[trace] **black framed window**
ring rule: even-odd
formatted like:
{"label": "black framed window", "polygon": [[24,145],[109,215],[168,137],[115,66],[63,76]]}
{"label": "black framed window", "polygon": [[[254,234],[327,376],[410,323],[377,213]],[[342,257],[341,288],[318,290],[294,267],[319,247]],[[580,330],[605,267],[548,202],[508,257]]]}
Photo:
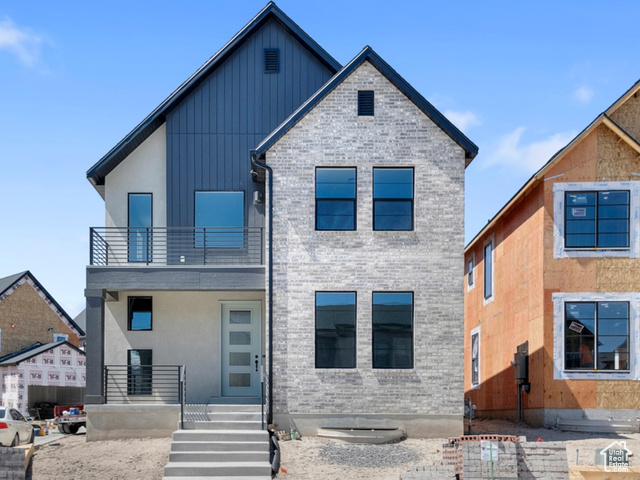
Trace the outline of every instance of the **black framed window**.
{"label": "black framed window", "polygon": [[315,307],[315,368],[356,368],[356,292],[316,292]]}
{"label": "black framed window", "polygon": [[320,167],[316,169],[316,230],[355,230],[356,226],[356,168],[341,168]]}
{"label": "black framed window", "polygon": [[128,329],[132,331],[141,330],[152,330],[152,297],[142,297],[137,296],[133,297],[128,297]]}
{"label": "black framed window", "polygon": [[199,248],[244,248],[245,199],[243,191],[197,191],[195,195],[195,225],[196,229],[195,246]]}
{"label": "black framed window", "polygon": [[128,357],[127,361],[128,369],[127,395],[152,395],[152,350],[128,350]]}
{"label": "black framed window", "polygon": [[630,361],[629,356],[629,302],[565,302],[565,370],[585,370],[610,371],[629,370]]}
{"label": "black framed window", "polygon": [[128,198],[128,262],[143,262],[147,263],[151,261],[151,250],[152,204],[152,194],[148,193],[129,193]]}
{"label": "black framed window", "polygon": [[485,245],[484,250],[484,263],[483,261],[484,269],[484,298],[487,299],[493,296],[493,246],[491,241]]}
{"label": "black framed window", "polygon": [[373,292],[372,322],[373,326],[373,368],[394,369],[408,369],[413,368],[413,293],[383,293]]}
{"label": "black framed window", "polygon": [[414,203],[413,188],[414,168],[373,168],[373,214],[374,218],[373,225],[374,230],[413,230]]}
{"label": "black framed window", "polygon": [[565,192],[565,248],[629,248],[630,244],[630,191],[592,191],[590,192]]}

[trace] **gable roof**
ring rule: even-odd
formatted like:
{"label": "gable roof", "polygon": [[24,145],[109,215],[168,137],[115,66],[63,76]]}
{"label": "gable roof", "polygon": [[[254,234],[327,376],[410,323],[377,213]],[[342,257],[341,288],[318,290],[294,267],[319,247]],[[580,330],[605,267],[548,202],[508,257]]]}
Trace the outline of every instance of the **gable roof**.
{"label": "gable roof", "polygon": [[255,32],[270,19],[275,19],[314,56],[332,72],[338,71],[342,66],[271,1],[259,13],[228,42],[154,110],[138,125],[93,166],[86,173],[87,177],[99,193],[103,196],[103,188],[106,175],[114,169],[132,152],[158,128],[164,123],[167,115],[173,109],[196,88]]}
{"label": "gable roof", "polygon": [[481,229],[467,245],[465,248],[465,252],[491,228],[492,228],[501,216],[522,197],[533,188],[536,183],[544,180],[544,175],[586,137],[601,125],[605,125],[617,135],[640,155],[640,143],[609,117],[630,98],[640,93],[640,80],[638,80],[606,110],[598,116],[564,147],[554,154],[518,191],[488,222],[486,226]]}
{"label": "gable roof", "polygon": [[322,87],[304,103],[286,120],[275,130],[262,141],[250,154],[258,156],[263,154],[278,140],[294,126],[312,109],[324,98],[339,85],[355,70],[366,61],[370,63],[410,100],[428,117],[465,151],[465,166],[469,165],[478,152],[478,147],[407,82],[374,51],[370,46],[366,46],[356,57],[338,72]]}
{"label": "gable roof", "polygon": [[60,341],[58,342],[43,344],[38,342],[30,346],[18,351],[0,358],[0,366],[4,366],[17,365],[27,360],[43,353],[49,350],[60,346],[65,345],[85,355],[85,353],[67,341]]}
{"label": "gable roof", "polygon": [[85,334],[84,330],[77,325],[74,321],[47,291],[37,279],[33,275],[29,270],[23,272],[5,277],[0,279],[0,302],[10,294],[10,290],[24,279],[29,280],[36,286],[53,307],[52,308],[59,316],[63,317],[63,321],[67,322],[70,327],[76,331],[79,336],[84,336]]}

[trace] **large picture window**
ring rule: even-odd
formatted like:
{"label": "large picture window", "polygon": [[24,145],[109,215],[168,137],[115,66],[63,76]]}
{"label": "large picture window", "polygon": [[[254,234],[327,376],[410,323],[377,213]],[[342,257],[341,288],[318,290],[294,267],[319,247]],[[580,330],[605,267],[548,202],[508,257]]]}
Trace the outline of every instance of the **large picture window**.
{"label": "large picture window", "polygon": [[316,230],[356,230],[356,168],[337,168],[317,167],[316,172]]}
{"label": "large picture window", "polygon": [[195,246],[199,248],[242,248],[244,244],[244,192],[232,191],[200,191],[195,193],[195,225],[196,229]]}
{"label": "large picture window", "polygon": [[373,175],[373,226],[374,230],[413,230],[413,182],[414,172],[413,168],[373,168]]}
{"label": "large picture window", "polygon": [[151,260],[151,238],[152,216],[152,194],[146,193],[130,193],[128,197],[128,262],[142,262],[149,263]]}
{"label": "large picture window", "polygon": [[316,368],[356,368],[356,292],[317,292],[315,307],[315,341],[316,351],[315,364]]}
{"label": "large picture window", "polygon": [[629,223],[630,215],[630,191],[566,191],[565,196],[565,249],[578,248],[597,248],[601,249],[614,248],[629,248],[630,242],[629,235],[630,227]]}
{"label": "large picture window", "polygon": [[373,368],[394,369],[403,369],[413,368],[413,293],[385,293],[373,292],[373,301],[372,319],[373,327]]}
{"label": "large picture window", "polygon": [[564,330],[565,344],[565,370],[575,370],[620,371],[629,370],[629,302],[619,301],[604,301],[600,302],[565,302],[565,326]]}
{"label": "large picture window", "polygon": [[152,350],[128,350],[128,380],[127,391],[128,395],[152,395]]}
{"label": "large picture window", "polygon": [[128,329],[133,331],[140,330],[152,330],[152,297],[128,297]]}

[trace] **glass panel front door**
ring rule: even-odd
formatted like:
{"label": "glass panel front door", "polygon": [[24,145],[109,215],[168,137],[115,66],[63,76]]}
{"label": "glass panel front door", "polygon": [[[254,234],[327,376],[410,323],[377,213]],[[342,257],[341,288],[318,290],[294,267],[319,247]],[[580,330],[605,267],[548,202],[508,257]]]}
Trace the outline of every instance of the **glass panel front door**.
{"label": "glass panel front door", "polygon": [[224,302],[222,309],[222,396],[239,396],[260,397],[262,358],[261,331],[261,302]]}

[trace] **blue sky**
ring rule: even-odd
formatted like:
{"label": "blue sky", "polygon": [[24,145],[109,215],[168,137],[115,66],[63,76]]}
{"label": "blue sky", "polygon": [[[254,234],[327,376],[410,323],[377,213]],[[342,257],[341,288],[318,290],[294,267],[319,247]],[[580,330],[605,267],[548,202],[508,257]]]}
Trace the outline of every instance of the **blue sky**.
{"label": "blue sky", "polygon": [[[140,2],[123,1],[87,2],[34,0],[0,3],[0,277],[29,269],[72,317],[84,307],[84,270],[88,261],[89,227],[104,225],[103,201],[86,180],[85,172],[265,6],[267,1],[240,0],[229,2],[196,0]],[[466,172],[466,241],[470,240],[541,165],[640,78],[638,58],[640,2],[583,0],[579,2],[537,1],[448,2],[416,1],[320,1],[280,0],[276,4],[343,65],[368,44],[479,146],[480,153]]]}

